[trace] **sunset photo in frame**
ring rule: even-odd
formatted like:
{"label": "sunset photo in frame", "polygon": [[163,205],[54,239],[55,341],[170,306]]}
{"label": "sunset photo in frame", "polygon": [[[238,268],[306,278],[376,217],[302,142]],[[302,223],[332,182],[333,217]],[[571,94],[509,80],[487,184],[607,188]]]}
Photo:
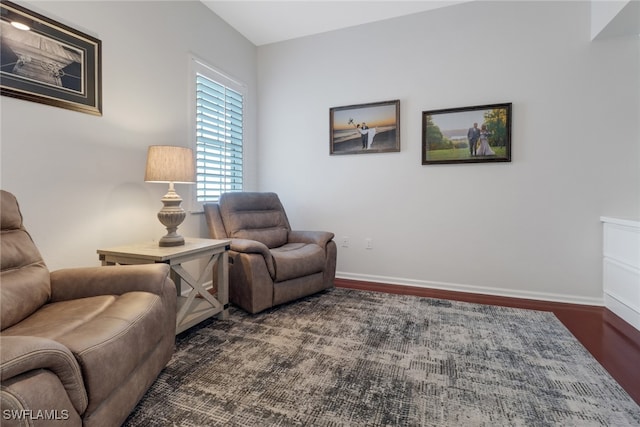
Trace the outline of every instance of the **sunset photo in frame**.
{"label": "sunset photo in frame", "polygon": [[435,164],[502,162],[511,162],[511,125],[512,103],[497,104],[426,111],[422,112],[422,165]]}
{"label": "sunset photo in frame", "polygon": [[101,41],[93,37],[20,6],[3,0],[0,6],[0,23],[2,36],[0,40],[1,61],[0,76],[0,91],[2,95],[96,115],[102,115],[101,70]]}
{"label": "sunset photo in frame", "polygon": [[400,152],[400,100],[389,101],[330,108],[330,155]]}

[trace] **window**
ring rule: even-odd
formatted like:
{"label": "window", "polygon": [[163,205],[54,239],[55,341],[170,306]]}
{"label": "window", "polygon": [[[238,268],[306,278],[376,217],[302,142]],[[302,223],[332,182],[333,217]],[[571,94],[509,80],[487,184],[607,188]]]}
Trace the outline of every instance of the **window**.
{"label": "window", "polygon": [[246,91],[245,87],[201,62],[193,57],[195,104],[195,142],[196,164],[196,203],[218,201],[221,193],[233,191],[242,191],[243,187],[243,104]]}

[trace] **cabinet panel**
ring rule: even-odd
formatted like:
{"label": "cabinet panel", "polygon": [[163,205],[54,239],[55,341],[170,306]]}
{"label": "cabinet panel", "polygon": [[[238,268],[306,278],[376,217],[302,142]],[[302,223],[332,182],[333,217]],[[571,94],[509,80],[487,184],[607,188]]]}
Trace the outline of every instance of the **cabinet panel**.
{"label": "cabinet panel", "polygon": [[640,229],[616,224],[610,224],[606,223],[604,230],[604,256],[640,269]]}
{"label": "cabinet panel", "polygon": [[603,269],[603,286],[605,306],[640,331],[640,222],[603,217]]}

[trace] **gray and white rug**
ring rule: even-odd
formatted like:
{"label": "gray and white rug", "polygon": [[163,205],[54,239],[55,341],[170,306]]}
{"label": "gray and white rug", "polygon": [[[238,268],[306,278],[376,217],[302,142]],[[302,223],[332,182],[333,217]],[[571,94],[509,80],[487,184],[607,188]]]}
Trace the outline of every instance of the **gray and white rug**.
{"label": "gray and white rug", "polygon": [[209,320],[178,336],[175,355],[126,422],[126,426],[538,426],[640,426],[640,408],[552,313],[337,288],[257,315],[250,315],[232,307],[229,321]]}

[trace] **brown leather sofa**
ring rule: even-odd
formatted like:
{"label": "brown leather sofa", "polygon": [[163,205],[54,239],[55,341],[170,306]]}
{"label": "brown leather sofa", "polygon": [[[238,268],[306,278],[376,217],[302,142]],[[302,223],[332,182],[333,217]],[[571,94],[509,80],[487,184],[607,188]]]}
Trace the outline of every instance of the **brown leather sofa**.
{"label": "brown leather sofa", "polygon": [[271,307],[309,295],[334,286],[337,250],[333,233],[322,231],[292,231],[286,213],[276,193],[230,192],[222,195],[218,203],[204,203],[204,211],[211,239],[232,239],[229,254],[229,298],[231,302],[249,312],[256,313]]}
{"label": "brown leather sofa", "polygon": [[162,264],[66,269],[49,272],[37,248],[23,225],[18,203],[12,194],[1,190],[0,206],[1,218],[1,241],[0,305],[1,321],[0,345],[1,405],[0,420],[1,425],[120,426],[172,356],[175,343],[176,289],[169,276],[169,266]]}

